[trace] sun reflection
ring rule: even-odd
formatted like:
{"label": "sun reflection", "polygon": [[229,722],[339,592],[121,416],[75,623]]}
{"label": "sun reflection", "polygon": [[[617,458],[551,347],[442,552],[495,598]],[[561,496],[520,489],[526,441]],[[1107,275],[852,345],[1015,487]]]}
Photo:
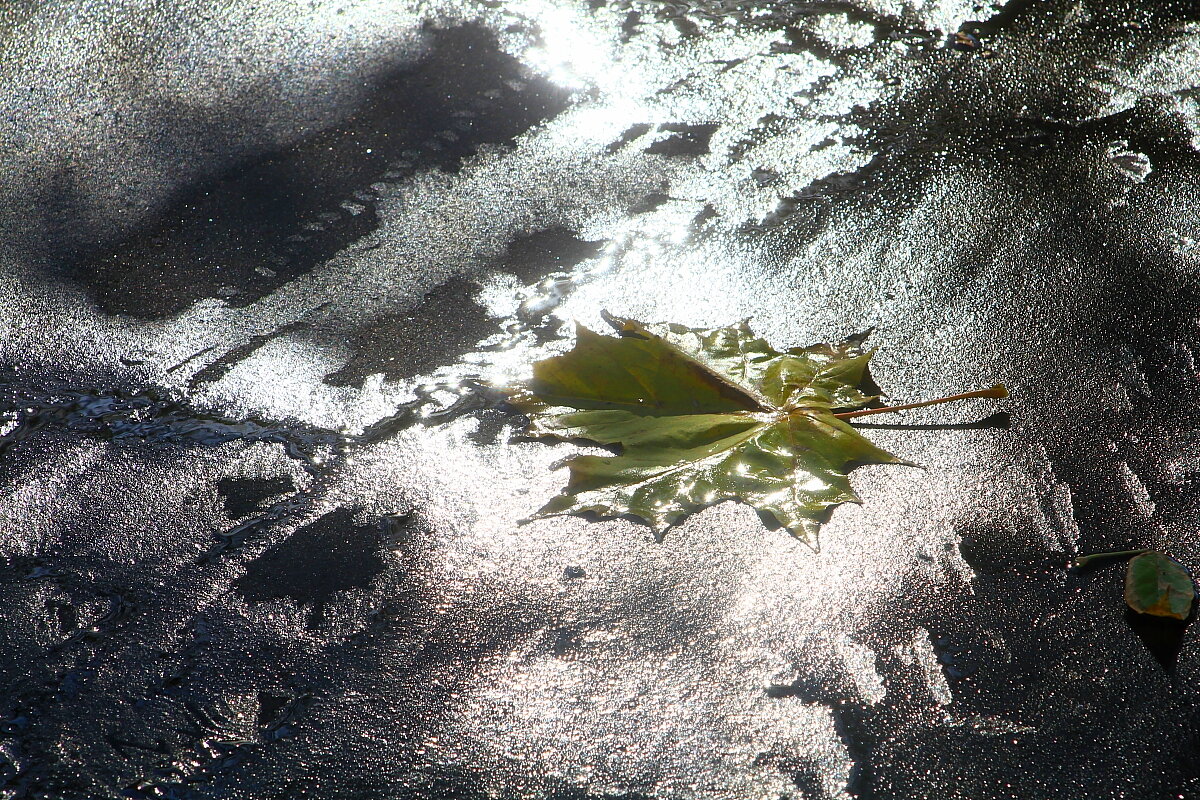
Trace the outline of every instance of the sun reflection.
{"label": "sun reflection", "polygon": [[611,45],[605,42],[594,32],[587,29],[586,21],[576,9],[532,1],[512,3],[508,10],[529,18],[538,25],[540,43],[526,50],[522,56],[528,63],[556,84],[575,91],[583,91],[605,83],[617,69]]}
{"label": "sun reflection", "polygon": [[829,488],[829,484],[821,479],[815,476],[800,484],[799,488],[804,491],[818,492]]}

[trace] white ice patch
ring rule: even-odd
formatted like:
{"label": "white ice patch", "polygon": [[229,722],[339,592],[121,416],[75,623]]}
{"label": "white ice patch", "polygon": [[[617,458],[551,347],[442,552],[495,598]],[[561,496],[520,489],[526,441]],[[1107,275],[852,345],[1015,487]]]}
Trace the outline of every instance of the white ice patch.
{"label": "white ice patch", "polygon": [[1105,155],[1108,162],[1117,172],[1133,183],[1144,183],[1152,169],[1149,157],[1144,154],[1130,149],[1128,141],[1122,140],[1110,142],[1105,146]]}

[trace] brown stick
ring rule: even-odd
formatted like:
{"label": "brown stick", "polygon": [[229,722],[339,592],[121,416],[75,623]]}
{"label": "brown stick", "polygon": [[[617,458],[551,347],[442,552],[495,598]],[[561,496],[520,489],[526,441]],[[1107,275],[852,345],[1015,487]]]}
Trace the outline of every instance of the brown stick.
{"label": "brown stick", "polygon": [[985,398],[1002,399],[1008,396],[1007,388],[1002,384],[997,384],[987,389],[958,394],[927,401],[886,407],[865,409],[834,414],[833,416],[840,419],[847,419],[877,414],[887,413],[945,403],[964,399],[977,398]]}

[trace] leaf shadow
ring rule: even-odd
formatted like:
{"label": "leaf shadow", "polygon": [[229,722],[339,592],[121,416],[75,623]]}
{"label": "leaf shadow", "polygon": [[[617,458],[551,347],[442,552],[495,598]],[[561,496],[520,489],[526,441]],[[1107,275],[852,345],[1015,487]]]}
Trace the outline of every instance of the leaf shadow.
{"label": "leaf shadow", "polygon": [[665,539],[670,530],[676,527],[675,523],[662,530],[657,529],[644,519],[632,513],[614,514],[605,514],[591,510],[585,510],[577,512],[571,512],[570,516],[576,516],[590,523],[595,523],[612,520],[620,520],[631,523],[650,532],[656,543],[661,544]]}
{"label": "leaf shadow", "polygon": [[1181,621],[1175,619],[1139,613],[1127,608],[1125,612],[1125,622],[1167,674],[1174,675],[1186,630],[1197,615],[1194,607],[1186,620]]}
{"label": "leaf shadow", "polygon": [[[755,512],[765,528],[772,532],[784,530],[795,539],[809,548],[815,553],[821,553],[819,541],[815,540],[810,541],[787,529],[771,512],[760,509],[754,508]],[[836,505],[828,508],[818,516],[812,518],[819,526],[823,526],[829,522],[836,507]],[[854,466],[848,466],[847,472],[852,470]]]}
{"label": "leaf shadow", "polygon": [[1007,412],[1001,411],[971,422],[940,424],[911,424],[889,423],[849,423],[853,428],[891,430],[929,430],[933,431],[962,430],[1009,429],[1011,425],[1011,415]]}
{"label": "leaf shadow", "polygon": [[[1126,605],[1124,611],[1124,621],[1167,675],[1174,675],[1186,631],[1197,616],[1197,610],[1195,604],[1185,621],[1136,612]],[[1069,565],[1069,574],[1085,576],[1111,568],[1128,560],[1119,558],[1091,560],[1082,566]]]}

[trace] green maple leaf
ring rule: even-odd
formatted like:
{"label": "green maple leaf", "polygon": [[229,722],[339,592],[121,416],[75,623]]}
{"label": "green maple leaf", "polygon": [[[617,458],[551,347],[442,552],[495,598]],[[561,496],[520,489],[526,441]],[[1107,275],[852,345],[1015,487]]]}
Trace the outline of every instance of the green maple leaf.
{"label": "green maple leaf", "polygon": [[[529,417],[529,436],[587,440],[621,447],[620,454],[609,457],[586,455],[569,458],[570,476],[567,488],[538,511],[533,518],[591,511],[603,516],[632,515],[650,524],[659,535],[689,513],[726,500],[744,500],[815,548],[819,527],[835,505],[859,501],[846,474],[859,464],[911,464],[871,443],[841,418],[867,406],[879,398],[863,390],[872,351],[862,351],[856,344],[818,345],[779,352],[752,333],[746,323],[703,331],[674,324],[646,324],[605,315],[622,336],[604,336],[577,325],[577,342],[570,352],[535,363],[532,379],[511,397],[512,404]],[[1002,386],[960,396],[1004,396]]]}

